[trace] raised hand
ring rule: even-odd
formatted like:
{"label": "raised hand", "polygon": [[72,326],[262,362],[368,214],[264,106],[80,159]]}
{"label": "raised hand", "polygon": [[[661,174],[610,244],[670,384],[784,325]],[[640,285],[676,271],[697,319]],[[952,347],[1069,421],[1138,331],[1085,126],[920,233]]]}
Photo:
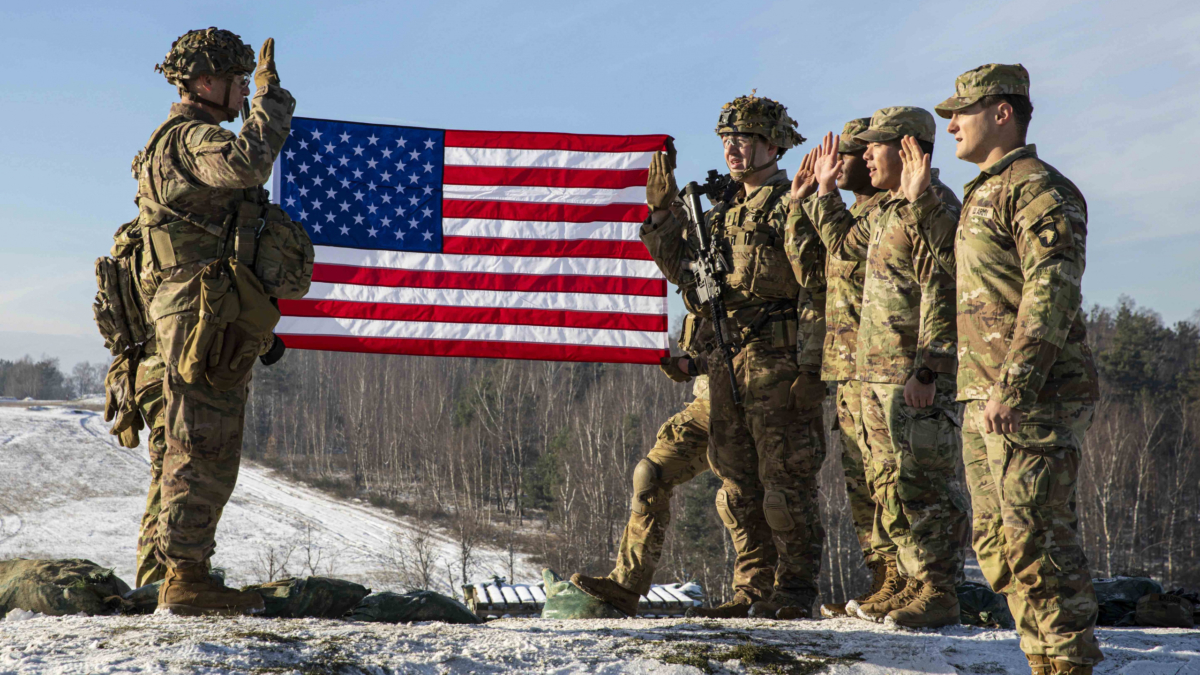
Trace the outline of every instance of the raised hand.
{"label": "raised hand", "polygon": [[817,183],[814,169],[816,160],[817,149],[813,148],[804,158],[793,180],[790,196],[793,203],[802,201],[812,195],[817,190]]}
{"label": "raised hand", "polygon": [[911,136],[905,136],[901,142],[901,157],[903,165],[901,177],[901,190],[908,201],[915,202],[928,188],[931,182],[931,157],[923,152],[915,138]]}
{"label": "raised hand", "polygon": [[254,76],[256,88],[260,88],[268,84],[279,85],[280,81],[276,68],[274,59],[275,55],[275,47],[273,38],[268,38],[263,44],[260,50],[258,64]]}
{"label": "raised hand", "polygon": [[831,132],[826,134],[821,144],[816,150],[817,154],[814,168],[815,176],[819,186],[819,195],[823,196],[837,190],[837,181],[841,174],[842,168],[842,162],[837,150],[841,135],[836,136]]}
{"label": "raised hand", "polygon": [[678,190],[673,172],[674,158],[669,152],[674,149],[672,144],[667,153],[659,152],[654,155],[649,168],[646,186],[646,201],[652,211],[666,210],[678,194]]}

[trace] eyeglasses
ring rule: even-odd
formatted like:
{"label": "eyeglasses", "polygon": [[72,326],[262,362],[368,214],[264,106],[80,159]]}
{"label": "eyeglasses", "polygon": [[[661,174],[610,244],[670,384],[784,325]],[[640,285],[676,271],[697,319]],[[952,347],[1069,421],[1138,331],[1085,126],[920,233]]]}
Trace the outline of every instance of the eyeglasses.
{"label": "eyeglasses", "polygon": [[743,150],[747,149],[753,145],[756,137],[752,134],[741,134],[727,133],[722,136],[722,141],[725,148],[736,147]]}
{"label": "eyeglasses", "polygon": [[234,86],[248,86],[252,76],[248,73],[244,73],[242,74],[231,74],[229,77]]}

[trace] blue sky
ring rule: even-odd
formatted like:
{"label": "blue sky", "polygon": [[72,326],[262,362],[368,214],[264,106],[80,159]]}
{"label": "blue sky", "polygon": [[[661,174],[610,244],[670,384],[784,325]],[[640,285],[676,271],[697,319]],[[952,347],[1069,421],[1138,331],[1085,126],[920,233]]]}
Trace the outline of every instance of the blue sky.
{"label": "blue sky", "polygon": [[[847,120],[893,104],[931,107],[951,93],[956,75],[985,62],[1023,62],[1031,72],[1035,112],[1030,134],[1041,155],[1080,185],[1090,206],[1089,262],[1084,284],[1085,302],[1111,305],[1124,293],[1173,321],[1190,318],[1200,306],[1200,195],[1195,163],[1200,154],[1200,4],[1180,1],[859,2],[851,14],[842,2],[512,2],[180,3],[34,3],[0,10],[7,36],[0,44],[0,122],[5,130],[0,188],[0,359],[44,354],[72,363],[107,358],[91,320],[92,261],[107,250],[115,227],[135,216],[130,162],[175,98],[174,89],[152,70],[179,33],[211,25],[232,29],[255,47],[274,36],[282,83],[297,96],[297,115],[451,128],[620,133],[670,133],[678,139],[681,180],[720,166],[720,149],[712,130],[721,104],[752,89],[787,104],[810,143]],[[934,165],[957,191],[976,171],[953,157],[952,141],[941,120]],[[783,167],[793,171],[804,150],[786,156]]]}

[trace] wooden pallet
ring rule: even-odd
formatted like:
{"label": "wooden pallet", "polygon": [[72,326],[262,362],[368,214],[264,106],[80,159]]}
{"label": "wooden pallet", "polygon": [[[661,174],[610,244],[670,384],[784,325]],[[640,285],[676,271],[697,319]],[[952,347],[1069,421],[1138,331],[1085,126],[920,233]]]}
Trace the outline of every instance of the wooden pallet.
{"label": "wooden pallet", "polygon": [[[498,618],[503,616],[522,617],[540,617],[546,600],[543,584],[509,584],[503,579],[495,578],[488,582],[464,585],[463,590],[467,606],[480,618]],[[638,615],[648,617],[682,616],[689,608],[699,606],[703,603],[703,592],[697,584],[668,584],[664,585],[653,585],[647,595],[640,597]]]}

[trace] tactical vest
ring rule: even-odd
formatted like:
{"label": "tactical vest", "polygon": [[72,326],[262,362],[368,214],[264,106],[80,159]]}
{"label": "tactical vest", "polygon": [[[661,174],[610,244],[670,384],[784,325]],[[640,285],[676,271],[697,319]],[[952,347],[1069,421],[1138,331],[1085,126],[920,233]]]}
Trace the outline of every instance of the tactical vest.
{"label": "tactical vest", "polygon": [[146,275],[160,280],[173,269],[194,263],[204,264],[222,258],[232,258],[254,272],[268,295],[275,298],[298,299],[307,293],[311,279],[314,255],[312,244],[306,232],[277,205],[270,203],[267,191],[260,187],[237,190],[214,188],[196,183],[169,150],[182,144],[182,138],[204,122],[175,114],[156,130],[144,150],[135,157],[132,168],[139,185],[137,200],[139,211],[137,223],[150,254],[144,264]]}

